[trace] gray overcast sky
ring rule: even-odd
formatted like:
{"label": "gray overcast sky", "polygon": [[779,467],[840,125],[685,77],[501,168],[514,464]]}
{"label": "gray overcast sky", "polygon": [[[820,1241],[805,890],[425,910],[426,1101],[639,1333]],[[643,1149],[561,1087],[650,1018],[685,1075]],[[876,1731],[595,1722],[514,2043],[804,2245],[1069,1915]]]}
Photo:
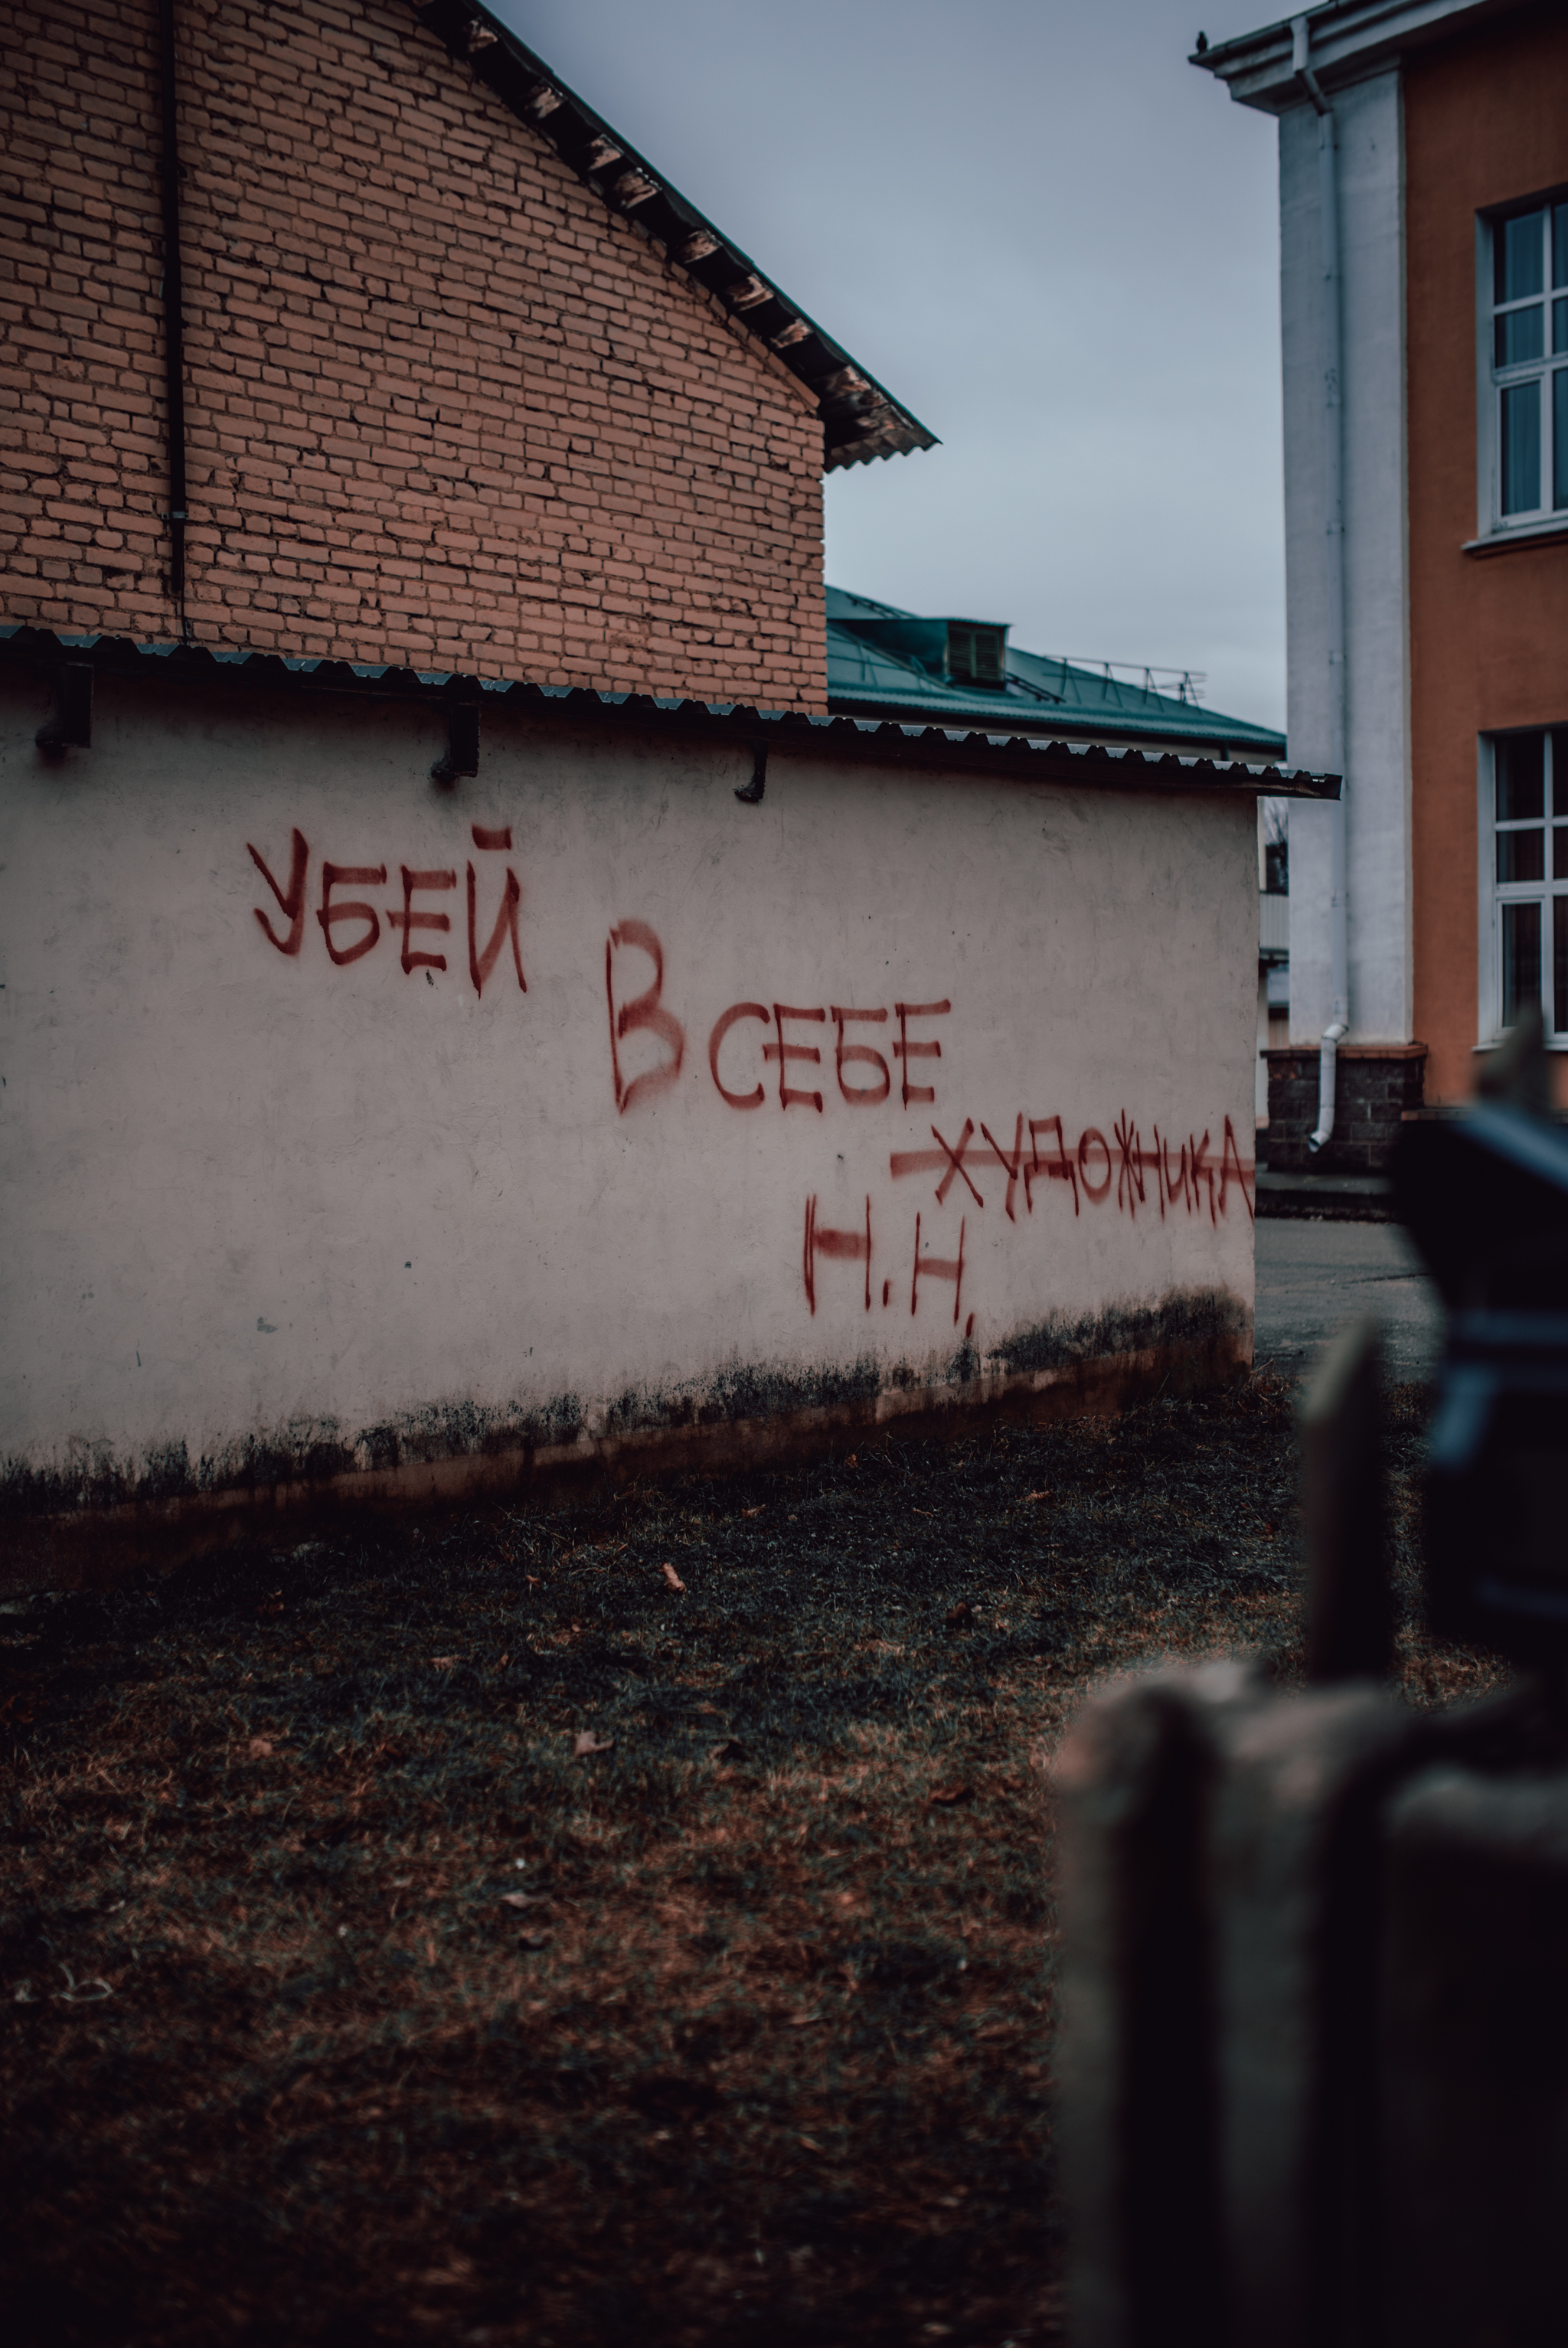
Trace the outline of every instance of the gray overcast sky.
{"label": "gray overcast sky", "polygon": [[1267,7],[1211,22],[1196,0],[491,0],[504,20],[941,438],[943,447],[828,477],[827,574],[834,583],[923,612],[1006,621],[1028,649],[1199,668],[1214,708],[1284,726],[1284,616],[1274,127],[1184,62],[1202,23],[1212,41],[1270,20]]}

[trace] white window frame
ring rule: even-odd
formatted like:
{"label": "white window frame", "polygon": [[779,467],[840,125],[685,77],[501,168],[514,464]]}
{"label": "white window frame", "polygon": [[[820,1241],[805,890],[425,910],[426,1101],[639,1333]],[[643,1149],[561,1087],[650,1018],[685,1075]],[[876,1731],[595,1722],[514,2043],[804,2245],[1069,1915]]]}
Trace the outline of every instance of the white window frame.
{"label": "white window frame", "polygon": [[[1568,1053],[1568,1025],[1553,1028],[1553,899],[1568,899],[1568,859],[1563,877],[1553,878],[1553,820],[1568,827],[1568,726],[1513,729],[1517,735],[1543,735],[1543,799],[1539,829],[1542,829],[1544,878],[1532,881],[1500,882],[1497,879],[1496,747],[1502,736],[1480,737],[1478,768],[1480,915],[1478,926],[1480,944],[1478,1045],[1490,1048],[1502,1038],[1502,905],[1535,901],[1542,905],[1541,1001],[1548,1050]],[[1537,829],[1532,818],[1501,825],[1503,830]]]}
{"label": "white window frame", "polygon": [[[1553,268],[1553,208],[1568,206],[1568,193],[1560,188],[1476,216],[1478,473],[1478,531],[1482,541],[1568,530],[1568,451],[1564,457],[1563,502],[1554,505],[1555,476],[1553,375],[1568,366],[1568,347],[1554,349],[1557,302],[1564,303],[1563,317],[1568,318],[1568,284],[1555,288],[1553,281],[1568,261],[1568,209],[1556,232],[1562,251]],[[1541,385],[1541,503],[1531,510],[1502,513],[1502,393],[1532,381]],[[1504,221],[1535,213],[1541,216],[1543,253],[1542,294],[1508,304],[1496,301],[1495,267],[1496,232]],[[1543,310],[1543,352],[1541,357],[1500,369],[1495,364],[1495,321],[1500,314],[1524,309],[1539,299]]]}

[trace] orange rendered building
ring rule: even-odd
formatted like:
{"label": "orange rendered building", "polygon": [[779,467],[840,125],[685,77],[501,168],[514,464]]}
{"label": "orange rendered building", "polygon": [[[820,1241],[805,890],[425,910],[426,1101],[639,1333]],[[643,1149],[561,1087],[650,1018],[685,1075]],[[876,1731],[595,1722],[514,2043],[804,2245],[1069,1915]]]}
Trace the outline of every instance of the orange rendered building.
{"label": "orange rendered building", "polygon": [[1568,1107],[1568,9],[1494,0],[1335,0],[1195,57],[1243,102],[1274,112],[1280,123],[1290,759],[1345,773],[1344,803],[1292,818],[1290,1048],[1271,1056],[1269,1165],[1377,1172],[1404,1115],[1468,1097],[1477,1060],[1532,999],[1541,1001],[1562,1104]]}

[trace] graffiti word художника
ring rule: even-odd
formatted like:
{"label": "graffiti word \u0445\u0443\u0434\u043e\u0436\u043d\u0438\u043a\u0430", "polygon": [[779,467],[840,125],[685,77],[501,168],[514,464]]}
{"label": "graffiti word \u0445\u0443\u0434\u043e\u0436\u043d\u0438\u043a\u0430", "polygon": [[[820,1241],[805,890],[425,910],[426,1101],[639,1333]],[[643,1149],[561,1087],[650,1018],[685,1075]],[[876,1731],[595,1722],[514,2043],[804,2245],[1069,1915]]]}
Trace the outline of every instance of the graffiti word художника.
{"label": "graffiti word \u0445\u0443\u0434\u043e\u0436\u043d\u0438\u043a\u0430", "polygon": [[[1026,1213],[1034,1214],[1036,1181],[1060,1181],[1071,1192],[1075,1217],[1088,1205],[1103,1206],[1116,1194],[1112,1210],[1135,1220],[1140,1210],[1207,1212],[1213,1226],[1228,1214],[1230,1189],[1238,1187],[1250,1222],[1255,1214],[1248,1184],[1255,1179],[1255,1161],[1242,1159],[1231,1117],[1226,1115],[1217,1163],[1208,1131],[1176,1144],[1173,1168],[1171,1140],[1152,1126],[1152,1148],[1144,1148],[1140,1128],[1122,1111],[1113,1128],[1114,1149],[1097,1128],[1086,1127],[1069,1150],[1061,1117],[1029,1118],[1019,1111],[1010,1153],[981,1125],[981,1151],[971,1152],[976,1128],[967,1117],[955,1144],[931,1127],[936,1148],[892,1152],[890,1177],[938,1173],[934,1199],[942,1206],[960,1178],[968,1195],[955,1256],[943,1259],[922,1250],[922,1214],[916,1211],[909,1313],[917,1313],[922,1278],[953,1282],[954,1326],[960,1315],[968,1202],[984,1212],[986,1201],[974,1177],[993,1161],[1006,1178],[1003,1211],[1016,1223],[1015,1193],[1022,1181]],[[810,1312],[817,1309],[817,1265],[820,1260],[861,1263],[864,1310],[872,1309],[872,1206],[866,1194],[863,1228],[834,1229],[820,1221],[818,1193],[806,1198],[802,1280]],[[892,1303],[892,1280],[881,1282],[882,1307]],[[1054,1136],[1055,1151],[1040,1156],[1040,1139]]]}

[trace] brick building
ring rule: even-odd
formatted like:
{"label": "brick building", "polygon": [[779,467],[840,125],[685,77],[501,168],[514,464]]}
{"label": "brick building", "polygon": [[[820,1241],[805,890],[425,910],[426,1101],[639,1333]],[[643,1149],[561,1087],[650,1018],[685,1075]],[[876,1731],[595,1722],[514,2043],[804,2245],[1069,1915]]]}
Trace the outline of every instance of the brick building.
{"label": "brick building", "polygon": [[471,7],[367,0],[277,6],[242,0],[68,0],[44,12],[5,5],[0,55],[0,215],[7,252],[2,506],[5,616],[51,629],[205,644],[809,708],[825,705],[820,483],[824,468],[932,444],[931,437],[513,37]]}
{"label": "brick building", "polygon": [[821,471],[929,443],[923,428],[521,45],[470,6],[81,0],[7,26],[4,192],[15,258],[5,491],[11,519],[0,670],[0,1582],[70,1581],[296,1521],[698,1463],[707,1470],[1006,1409],[1038,1416],[1233,1375],[1252,1356],[1256,794],[1321,796],[1324,779],[1253,763],[1274,746],[1188,703],[1025,668],[1051,730],[976,722],[1022,702],[988,675],[1002,633],[943,622],[945,673],[966,660],[981,689],[841,714],[825,675]]}

